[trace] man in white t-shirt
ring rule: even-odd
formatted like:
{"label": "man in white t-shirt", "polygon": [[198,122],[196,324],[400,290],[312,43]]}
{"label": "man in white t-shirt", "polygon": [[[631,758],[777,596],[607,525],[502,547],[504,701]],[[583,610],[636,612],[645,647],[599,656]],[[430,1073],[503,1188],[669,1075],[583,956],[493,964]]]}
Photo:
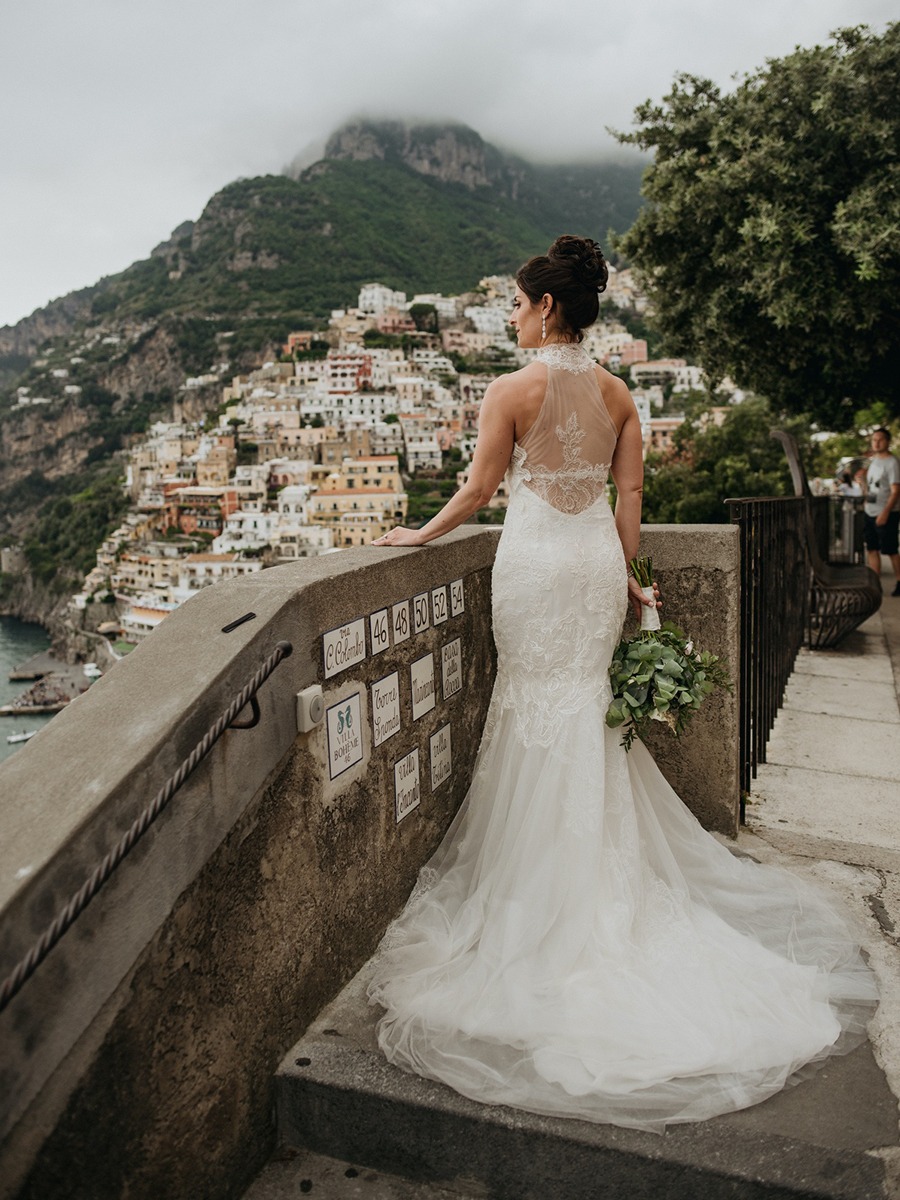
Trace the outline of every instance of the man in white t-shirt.
{"label": "man in white t-shirt", "polygon": [[890,451],[891,434],[886,428],[879,428],[871,434],[872,454],[866,474],[865,521],[865,541],[868,563],[875,572],[880,574],[882,554],[889,556],[897,582],[891,595],[900,597],[900,550],[897,545],[900,532],[900,462]]}

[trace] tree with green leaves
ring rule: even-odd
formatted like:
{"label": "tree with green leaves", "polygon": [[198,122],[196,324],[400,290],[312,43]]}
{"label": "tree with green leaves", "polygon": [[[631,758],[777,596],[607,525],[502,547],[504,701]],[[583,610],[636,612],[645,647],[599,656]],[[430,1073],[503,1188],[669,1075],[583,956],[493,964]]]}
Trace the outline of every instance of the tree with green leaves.
{"label": "tree with green leaves", "polygon": [[729,374],[739,385],[769,397],[778,408],[809,414],[821,425],[844,428],[857,408],[882,399],[897,413],[900,370],[900,311],[896,305],[900,271],[900,25],[894,22],[879,36],[864,27],[840,30],[828,45],[798,50],[746,78],[728,94],[707,80],[680,74],[662,103],[647,102],[636,110],[636,130],[618,137],[656,154],[642,185],[647,203],[619,247],[641,274],[650,293],[666,351],[699,361],[714,381]]}
{"label": "tree with green leaves", "polygon": [[417,331],[435,333],[439,332],[438,314],[435,305],[428,303],[416,303],[411,305],[408,311],[415,325]]}
{"label": "tree with green leaves", "polygon": [[752,398],[729,409],[721,425],[703,423],[702,419],[688,420],[675,432],[672,449],[665,454],[648,456],[645,468],[643,500],[643,519],[650,523],[724,523],[730,518],[724,500],[732,498],[794,494],[782,445],[770,436],[771,427],[780,424],[794,434],[802,448],[808,452],[808,430],[800,418],[782,421],[775,417],[768,400]]}

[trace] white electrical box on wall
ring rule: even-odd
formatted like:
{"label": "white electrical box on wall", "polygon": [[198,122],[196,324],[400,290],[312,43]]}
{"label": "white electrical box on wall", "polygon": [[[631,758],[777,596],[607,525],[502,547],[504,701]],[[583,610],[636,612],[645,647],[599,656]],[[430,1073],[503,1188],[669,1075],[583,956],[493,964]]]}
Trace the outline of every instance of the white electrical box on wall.
{"label": "white electrical box on wall", "polygon": [[324,716],[324,700],[321,686],[317,684],[305,689],[297,694],[297,724],[298,732],[305,733],[312,731],[316,726],[320,724]]}

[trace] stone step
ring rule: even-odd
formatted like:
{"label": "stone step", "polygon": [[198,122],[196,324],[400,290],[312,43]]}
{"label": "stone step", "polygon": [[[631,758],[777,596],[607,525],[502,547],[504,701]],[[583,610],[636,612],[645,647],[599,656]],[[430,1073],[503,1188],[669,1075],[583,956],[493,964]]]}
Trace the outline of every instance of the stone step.
{"label": "stone step", "polygon": [[867,1045],[831,1063],[808,1080],[751,1109],[699,1123],[672,1127],[664,1136],[567,1119],[543,1117],[504,1107],[479,1105],[440,1085],[405,1073],[385,1063],[373,1034],[379,1011],[367,1005],[365,968],[321,1015],[281,1063],[276,1080],[277,1117],[281,1142],[463,1195],[501,1200],[784,1200],[887,1200],[893,1191],[885,1180],[886,1167],[899,1153],[896,1103]]}
{"label": "stone step", "polygon": [[472,1193],[411,1180],[304,1150],[285,1148],[263,1169],[241,1200],[295,1200],[307,1194],[314,1200],[482,1200],[485,1192]]}

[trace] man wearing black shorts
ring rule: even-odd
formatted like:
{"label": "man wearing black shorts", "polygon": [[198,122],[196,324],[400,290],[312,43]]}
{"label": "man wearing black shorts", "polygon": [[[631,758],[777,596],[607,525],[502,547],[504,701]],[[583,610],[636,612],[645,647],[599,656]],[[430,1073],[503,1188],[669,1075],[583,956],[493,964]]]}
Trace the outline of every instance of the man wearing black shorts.
{"label": "man wearing black shorts", "polygon": [[897,543],[900,532],[900,462],[890,451],[891,434],[886,428],[879,428],[871,434],[872,455],[866,474],[865,525],[865,541],[868,565],[880,575],[882,554],[889,556],[894,571],[896,582],[892,595],[900,598],[900,548]]}

